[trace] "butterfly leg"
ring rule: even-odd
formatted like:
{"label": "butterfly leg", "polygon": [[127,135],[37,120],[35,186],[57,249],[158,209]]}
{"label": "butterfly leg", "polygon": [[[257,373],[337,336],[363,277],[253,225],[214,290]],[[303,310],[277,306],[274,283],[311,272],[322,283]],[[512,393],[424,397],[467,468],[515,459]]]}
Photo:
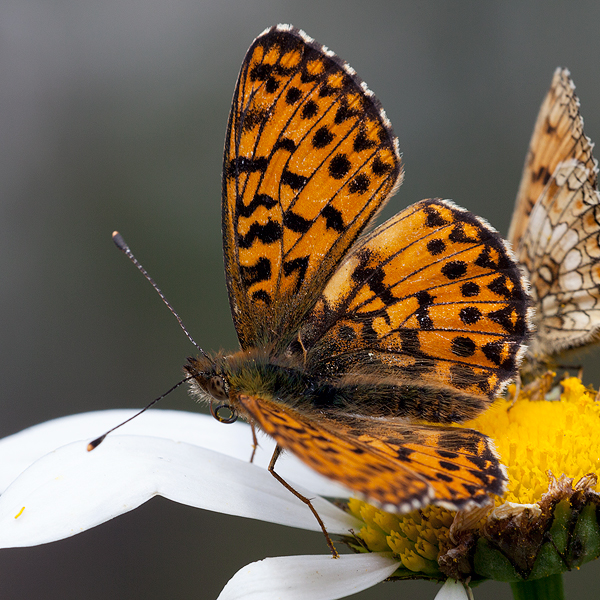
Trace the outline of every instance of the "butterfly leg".
{"label": "butterfly leg", "polygon": [[506,411],[510,411],[514,406],[518,398],[521,391],[522,385],[522,380],[519,372],[517,375],[515,381],[515,389],[511,404]]}
{"label": "butterfly leg", "polygon": [[256,430],[254,424],[251,424],[252,439],[253,439],[251,456],[249,462],[253,463],[256,452],[258,446],[258,442],[256,434]]}
{"label": "butterfly leg", "polygon": [[309,498],[305,497],[296,490],[277,473],[275,472],[274,467],[276,462],[282,451],[281,447],[277,444],[268,467],[269,472],[274,476],[276,480],[280,483],[300,500],[307,505],[313,514],[322,530],[329,548],[332,554],[333,558],[339,558],[339,554],[336,549],[329,535],[321,518],[312,504]]}
{"label": "butterfly leg", "polygon": [[521,388],[524,396],[534,401],[541,401],[545,400],[548,393],[553,389],[556,372],[548,370],[543,374]]}

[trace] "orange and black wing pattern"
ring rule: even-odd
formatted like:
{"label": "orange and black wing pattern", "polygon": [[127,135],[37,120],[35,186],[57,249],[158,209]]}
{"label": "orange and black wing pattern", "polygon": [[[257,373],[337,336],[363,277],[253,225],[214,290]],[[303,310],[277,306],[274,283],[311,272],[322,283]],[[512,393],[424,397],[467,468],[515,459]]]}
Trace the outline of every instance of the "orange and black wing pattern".
{"label": "orange and black wing pattern", "polygon": [[488,494],[501,494],[507,479],[490,440],[476,431],[451,427],[416,425],[393,419],[384,421],[353,416],[346,419],[339,416],[334,420],[321,416],[317,419],[263,398],[241,395],[237,399],[245,414],[283,448],[289,450],[317,472],[340,483],[356,494],[389,510],[405,512],[433,503],[455,510],[483,504],[488,501]]}
{"label": "orange and black wing pattern", "polygon": [[289,26],[280,25],[267,30],[253,42],[244,60],[238,80],[229,119],[224,156],[222,216],[226,276],[233,318],[242,348],[269,345],[276,351],[288,343],[346,252],[400,183],[402,172],[397,143],[388,120],[373,94],[346,63],[302,32]]}
{"label": "orange and black wing pattern", "polygon": [[487,223],[448,201],[425,200],[411,206],[377,228],[355,246],[328,283],[302,328],[293,348],[302,348],[305,367],[308,372],[332,376],[367,376],[390,377],[419,386],[441,386],[481,398],[480,413],[516,374],[525,342],[529,335],[529,301],[526,284],[504,241]]}
{"label": "orange and black wing pattern", "polygon": [[229,120],[224,153],[222,217],[226,276],[232,313],[242,350],[234,354],[192,359],[188,367],[201,396],[222,401],[321,474],[386,507],[406,511],[433,503],[456,510],[486,503],[489,495],[503,492],[506,477],[489,437],[454,425],[482,412],[515,375],[530,331],[530,308],[526,285],[507,245],[487,223],[448,201],[426,200],[409,207],[367,235],[364,231],[403,179],[397,141],[387,118],[371,91],[347,64],[299,30],[281,24],[267,30],[253,42],[241,67]]}

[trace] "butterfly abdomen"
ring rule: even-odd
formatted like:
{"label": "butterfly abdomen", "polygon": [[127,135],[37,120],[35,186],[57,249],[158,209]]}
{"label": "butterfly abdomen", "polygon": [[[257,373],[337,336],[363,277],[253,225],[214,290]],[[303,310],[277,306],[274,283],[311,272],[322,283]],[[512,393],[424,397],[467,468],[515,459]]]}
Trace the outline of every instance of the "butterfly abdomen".
{"label": "butterfly abdomen", "polygon": [[[491,401],[481,396],[476,396],[453,389],[433,385],[405,383],[400,377],[395,381],[381,377],[378,382],[371,376],[367,377],[350,375],[335,384],[333,393],[325,388],[316,389],[312,404],[316,407],[343,408],[346,412],[354,412],[372,417],[395,418],[405,418],[411,421],[427,421],[437,423],[457,423],[473,418],[485,410]],[[336,403],[327,405],[327,399],[334,395]]]}

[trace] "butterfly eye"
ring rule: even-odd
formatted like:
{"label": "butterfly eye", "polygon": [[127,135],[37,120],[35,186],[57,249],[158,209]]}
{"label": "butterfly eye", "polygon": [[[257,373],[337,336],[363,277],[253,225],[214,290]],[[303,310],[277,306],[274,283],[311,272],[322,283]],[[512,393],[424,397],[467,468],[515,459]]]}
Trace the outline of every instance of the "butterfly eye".
{"label": "butterfly eye", "polygon": [[215,375],[208,380],[207,385],[207,390],[214,399],[219,400],[228,400],[227,387],[225,381],[222,377]]}

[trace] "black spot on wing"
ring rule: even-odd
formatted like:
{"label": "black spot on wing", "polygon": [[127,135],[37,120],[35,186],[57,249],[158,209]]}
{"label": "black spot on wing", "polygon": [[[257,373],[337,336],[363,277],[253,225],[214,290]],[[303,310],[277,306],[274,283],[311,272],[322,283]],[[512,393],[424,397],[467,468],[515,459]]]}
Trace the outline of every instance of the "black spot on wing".
{"label": "black spot on wing", "polygon": [[251,158],[241,157],[237,157],[228,162],[227,169],[227,177],[236,177],[242,173],[261,172],[265,171],[268,165],[268,157],[257,157]]}
{"label": "black spot on wing", "polygon": [[287,89],[285,100],[288,105],[293,105],[301,99],[302,93],[300,89],[294,86]]}
{"label": "black spot on wing", "polygon": [[359,152],[376,147],[377,143],[368,138],[364,130],[360,129],[353,142],[353,147],[356,152]]}
{"label": "black spot on wing", "polygon": [[278,80],[274,77],[269,77],[265,82],[265,90],[268,94],[272,94],[276,92],[279,88],[279,84]]}
{"label": "black spot on wing", "polygon": [[457,223],[453,226],[449,236],[450,241],[457,243],[476,243],[480,242],[478,238],[470,237],[466,234],[465,229],[463,223]]}
{"label": "black spot on wing", "polygon": [[488,318],[502,326],[508,333],[513,334],[526,335],[526,329],[523,318],[518,316],[515,321],[515,316],[519,314],[510,304],[505,307],[496,311],[493,311],[487,314]]}
{"label": "black spot on wing", "polygon": [[250,109],[245,112],[241,121],[243,131],[248,131],[252,130],[264,122],[268,118],[269,112],[267,109],[262,108],[258,107],[253,107],[255,108]]}
{"label": "black spot on wing", "polygon": [[363,194],[369,189],[370,181],[369,177],[365,173],[360,173],[350,181],[348,185],[348,188],[351,193]]}
{"label": "black spot on wing", "polygon": [[273,152],[275,152],[280,149],[282,149],[290,153],[294,153],[297,147],[296,143],[292,140],[288,138],[281,138],[275,143],[274,147]]}
{"label": "black spot on wing", "polygon": [[[489,245],[485,245],[477,259],[473,262],[478,266],[492,270],[505,270],[511,268],[513,266],[506,255],[503,248],[498,247],[494,248]],[[492,252],[493,248],[497,252]]]}
{"label": "black spot on wing", "polygon": [[348,173],[352,165],[346,155],[342,153],[337,153],[331,160],[328,168],[330,176],[336,179],[341,179],[345,177]]}
{"label": "black spot on wing", "polygon": [[[551,175],[547,168],[541,165],[537,172],[534,173],[532,172],[531,178],[534,183],[541,180],[544,185],[547,184],[551,176]],[[550,130],[553,128],[549,128]]]}
{"label": "black spot on wing", "polygon": [[249,287],[262,281],[268,280],[271,276],[271,263],[269,259],[262,256],[255,265],[248,267],[244,266],[240,266],[241,279],[245,286]]}
{"label": "black spot on wing", "polygon": [[383,283],[385,276],[383,269],[376,267],[369,266],[371,255],[370,250],[363,250],[357,254],[359,263],[354,270],[351,277],[359,285],[368,285],[371,290],[384,304],[389,305],[393,304],[396,300],[389,287]]}
{"label": "black spot on wing", "polygon": [[271,297],[269,293],[264,290],[257,290],[251,294],[252,300],[255,302],[262,302],[268,305],[272,304],[271,303]]}
{"label": "black spot on wing", "polygon": [[431,206],[427,206],[423,209],[427,217],[426,222],[426,226],[432,228],[440,228],[450,223],[445,219],[442,216],[439,212],[435,207],[430,205]]}
{"label": "black spot on wing", "polygon": [[471,338],[464,336],[458,336],[452,339],[451,345],[451,349],[453,353],[457,356],[462,357],[467,357],[472,356],[475,352],[476,348],[476,344]]}
{"label": "black spot on wing", "polygon": [[328,127],[322,126],[317,130],[313,136],[312,140],[312,144],[314,148],[319,149],[325,148],[327,146],[334,140],[334,136],[331,132]]}
{"label": "black spot on wing", "polygon": [[323,83],[320,87],[318,93],[320,98],[321,97],[327,97],[335,95],[338,91],[327,83]]}
{"label": "black spot on wing", "polygon": [[441,270],[442,274],[450,280],[458,279],[466,274],[467,270],[467,266],[465,262],[456,260],[458,261],[450,261],[444,264]]}
{"label": "black spot on wing", "polygon": [[459,316],[462,322],[467,325],[472,325],[478,322],[482,316],[481,311],[477,307],[473,306],[468,306],[461,309],[459,313]]}
{"label": "black spot on wing", "polygon": [[349,119],[362,116],[361,111],[356,109],[349,106],[345,98],[342,98],[340,105],[337,110],[334,118],[334,122],[338,125]]}
{"label": "black spot on wing", "polygon": [[488,284],[487,288],[494,293],[507,299],[511,299],[513,297],[513,293],[510,289],[507,284],[508,280],[504,275],[501,275]]}
{"label": "black spot on wing", "polygon": [[513,355],[505,356],[505,344],[501,341],[496,341],[485,344],[482,348],[485,356],[492,362],[497,365],[509,370],[513,370],[515,364]]}
{"label": "black spot on wing", "polygon": [[420,291],[415,296],[419,304],[419,307],[415,313],[415,316],[422,330],[431,330],[434,328],[434,324],[429,314],[429,308],[433,303],[436,298],[426,291]]}
{"label": "black spot on wing", "polygon": [[460,470],[460,466],[454,463],[449,462],[444,460],[440,460],[439,463],[440,467],[448,471],[456,471]]}
{"label": "black spot on wing", "polygon": [[250,71],[249,76],[251,81],[261,81],[266,82],[273,78],[276,75],[285,77],[291,75],[293,71],[293,68],[287,67],[278,62],[274,63],[259,63],[254,65]]}
{"label": "black spot on wing", "polygon": [[312,224],[312,221],[308,220],[290,210],[284,213],[284,218],[283,222],[285,227],[297,233],[306,233],[310,228]]}
{"label": "black spot on wing", "polygon": [[317,115],[318,111],[318,106],[314,100],[308,100],[304,105],[301,112],[301,119],[312,119]]}
{"label": "black spot on wing", "polygon": [[290,171],[285,167],[281,176],[281,183],[289,186],[293,190],[297,192],[301,190],[305,186],[308,181],[307,177],[294,173]]}
{"label": "black spot on wing", "polygon": [[395,167],[391,164],[384,162],[377,156],[373,161],[371,165],[371,169],[374,175],[378,176],[382,176],[387,174],[391,172]]}
{"label": "black spot on wing", "polygon": [[446,248],[446,243],[441,238],[435,238],[428,241],[427,245],[427,249],[430,254],[434,256],[441,254]]}
{"label": "black spot on wing", "polygon": [[245,249],[250,248],[257,239],[266,244],[271,244],[281,239],[283,232],[283,230],[280,224],[274,221],[269,220],[266,224],[252,223],[248,231],[245,235],[238,235],[238,246]]}
{"label": "black spot on wing", "polygon": [[283,263],[283,270],[286,277],[291,275],[292,273],[297,272],[297,276],[295,289],[296,293],[300,288],[304,280],[306,272],[308,268],[309,262],[309,257],[305,256],[305,257],[296,258]]}
{"label": "black spot on wing", "polygon": [[455,459],[459,458],[459,454],[457,452],[451,451],[446,450],[438,448],[437,450],[437,454],[443,458],[448,459]]}
{"label": "black spot on wing", "polygon": [[480,288],[478,284],[474,282],[467,282],[461,285],[461,292],[464,297],[473,297],[477,296],[480,292]]}
{"label": "black spot on wing", "polygon": [[324,207],[321,214],[326,220],[326,227],[335,231],[338,233],[342,233],[345,229],[345,228],[341,212],[330,204],[329,204]]}
{"label": "black spot on wing", "polygon": [[244,205],[241,200],[239,197],[236,206],[239,215],[246,218],[250,217],[259,206],[263,206],[269,210],[276,205],[276,200],[265,194],[256,194],[252,200],[248,205]]}

